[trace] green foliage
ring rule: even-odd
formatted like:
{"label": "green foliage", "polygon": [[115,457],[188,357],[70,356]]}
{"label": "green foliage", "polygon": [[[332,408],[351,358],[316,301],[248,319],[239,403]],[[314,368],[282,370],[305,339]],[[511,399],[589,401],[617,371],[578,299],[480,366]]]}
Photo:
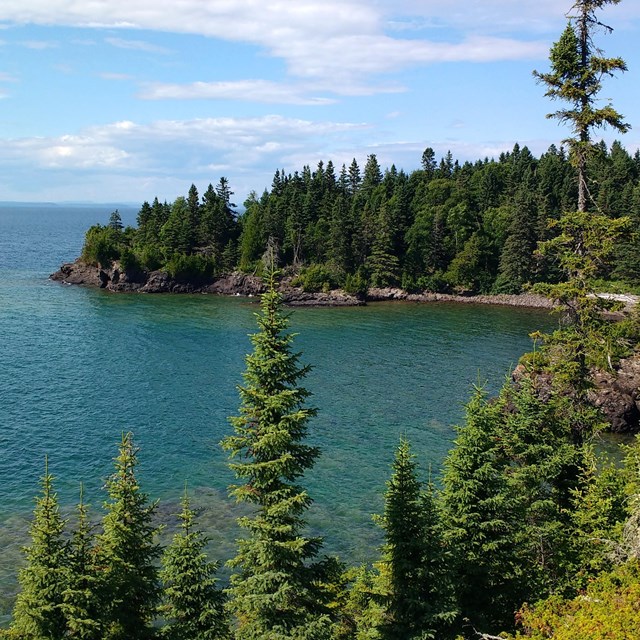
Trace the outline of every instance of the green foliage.
{"label": "green foliage", "polygon": [[517,634],[517,638],[565,640],[601,640],[605,638],[612,640],[626,640],[636,637],[640,626],[640,610],[637,605],[640,598],[640,566],[637,560],[633,560],[609,573],[605,572],[591,582],[584,593],[572,599],[566,600],[559,596],[554,596],[535,605],[525,607],[519,616],[523,631]]}
{"label": "green foliage", "polygon": [[[600,424],[596,421],[581,422],[581,438],[576,438],[576,422],[585,418],[582,408],[560,394],[542,398],[533,381],[525,377],[516,385],[506,383],[497,399],[489,403],[478,391],[467,407],[467,418],[445,463],[442,513],[445,538],[453,555],[461,614],[474,628],[491,633],[512,629],[515,621],[514,614],[523,601],[535,601],[555,592],[574,593],[581,585],[581,579],[592,574],[602,551],[583,544],[597,529],[589,504],[598,494],[587,471],[592,456],[590,448],[581,442]],[[600,527],[612,530],[620,511],[613,505],[606,513],[603,509]],[[578,504],[581,515],[572,518]]]}
{"label": "green foliage", "polygon": [[80,502],[77,507],[77,523],[70,543],[68,569],[68,579],[63,596],[63,611],[66,619],[67,631],[66,637],[81,640],[101,640],[103,636],[101,613],[103,609],[103,605],[99,598],[99,569],[96,563],[96,551],[94,545],[93,527],[89,520],[88,510],[83,499],[83,490],[81,486]]}
{"label": "green foliage", "polygon": [[603,77],[626,71],[626,65],[622,58],[603,58],[601,50],[593,43],[593,34],[597,29],[613,30],[601,23],[596,16],[596,11],[608,5],[617,5],[621,0],[576,0],[572,8],[575,11],[558,42],[553,45],[550,52],[551,71],[544,73],[534,72],[534,76],[547,87],[546,96],[566,102],[568,106],[547,115],[567,124],[572,128],[573,137],[567,139],[573,160],[578,172],[578,212],[586,211],[589,192],[587,181],[587,161],[594,151],[591,139],[591,131],[595,128],[609,126],[622,133],[627,132],[630,127],[610,103],[603,106],[598,106],[598,95],[601,90]]}
{"label": "green foliage", "polygon": [[594,455],[590,464],[585,470],[582,485],[575,493],[574,498],[575,508],[571,511],[572,526],[578,534],[572,538],[579,568],[572,580],[577,588],[583,588],[599,573],[611,570],[621,536],[623,526],[629,515],[625,478],[620,468],[609,462],[599,464]]}
{"label": "green foliage", "polygon": [[140,270],[141,266],[140,261],[137,255],[133,250],[128,248],[124,248],[121,252],[120,257],[120,266],[123,271],[128,272],[135,272]]}
{"label": "green foliage", "polygon": [[453,287],[463,291],[475,293],[488,291],[492,280],[489,269],[488,256],[488,249],[485,238],[480,233],[474,233],[467,241],[462,249],[452,261],[445,275],[445,279]]}
{"label": "green foliage", "polygon": [[109,229],[110,228],[116,232],[122,231],[124,227],[121,216],[117,209],[111,213],[108,225]]}
{"label": "green foliage", "polygon": [[165,622],[161,635],[168,640],[215,640],[229,637],[228,623],[224,609],[224,598],[222,593],[216,586],[216,578],[217,564],[208,561],[204,549],[207,543],[207,539],[200,530],[195,527],[195,513],[191,507],[186,490],[181,502],[182,510],[179,516],[180,522],[180,531],[174,535],[172,542],[164,551],[160,576],[164,592],[164,603],[160,608],[160,612]]}
{"label": "green foliage", "polygon": [[205,281],[211,278],[215,272],[215,266],[212,260],[203,255],[199,254],[187,255],[178,253],[173,255],[170,260],[166,263],[164,268],[171,277],[177,280],[200,283]]}
{"label": "green foliage", "polygon": [[318,292],[327,289],[332,289],[337,287],[339,283],[336,273],[331,269],[324,265],[314,264],[302,270],[293,282],[298,286],[301,286],[305,292]]}
{"label": "green foliage", "polygon": [[321,565],[312,562],[321,547],[321,539],[303,536],[304,514],[311,504],[311,498],[298,482],[306,470],[312,467],[319,451],[304,443],[309,419],[316,411],[303,405],[309,393],[297,383],[308,372],[308,367],[298,365],[298,355],[291,352],[292,335],[286,333],[288,321],[280,309],[280,297],[275,288],[274,273],[270,270],[268,280],[269,289],[262,297],[262,310],[257,319],[260,331],[252,336],[253,353],[246,357],[245,384],[239,388],[241,400],[240,415],[230,419],[235,433],[224,439],[222,446],[231,454],[230,466],[241,483],[230,488],[237,501],[255,505],[255,514],[240,519],[239,523],[249,534],[239,541],[238,555],[230,563],[236,570],[231,579],[229,608],[238,618],[237,639],[295,639],[329,638],[331,625],[321,584]]}
{"label": "green foliage", "polygon": [[153,245],[145,245],[136,256],[141,267],[149,271],[154,271],[160,269],[164,263],[164,258],[160,247]]}
{"label": "green foliage", "polygon": [[510,493],[506,471],[508,463],[500,442],[500,429],[504,416],[503,403],[489,403],[481,391],[477,389],[466,408],[466,424],[458,430],[454,446],[444,463],[442,514],[445,540],[453,555],[454,582],[457,586],[461,616],[477,628],[486,631],[499,631],[512,625],[511,614],[522,602],[520,587],[521,577],[514,558],[515,515],[516,511],[515,497]]}
{"label": "green foliage", "polygon": [[[526,285],[542,281],[556,282],[566,277],[551,255],[534,254],[536,242],[550,240],[562,232],[559,226],[548,228],[548,220],[557,220],[576,200],[575,171],[564,149],[553,146],[537,160],[526,147],[514,146],[513,151],[501,154],[499,158],[460,165],[449,153],[438,165],[429,154],[425,168],[408,175],[392,166],[383,171],[374,156],[368,159],[363,182],[357,162],[341,168],[338,178],[331,162],[319,162],[315,172],[308,166],[289,175],[277,170],[270,190],[247,197],[244,214],[236,217],[228,183],[224,177],[215,188],[210,184],[200,200],[194,185],[186,197],[179,197],[172,203],[143,203],[138,215],[138,228],[101,233],[101,226],[88,231],[83,257],[87,263],[108,265],[118,257],[129,265],[132,250],[141,269],[150,270],[165,268],[185,279],[202,277],[198,266],[177,263],[177,256],[204,255],[217,273],[236,270],[259,274],[261,257],[270,239],[279,246],[282,265],[299,271],[303,265],[322,265],[331,276],[308,284],[314,290],[343,285],[347,276],[366,278],[367,285],[383,287],[401,285],[410,290],[519,293]],[[608,280],[612,274],[630,284],[640,280],[637,254],[638,234],[632,233],[640,216],[640,166],[617,141],[608,149],[600,143],[585,160],[590,197],[611,221],[628,212],[634,222],[615,242],[612,263],[600,272]]]}
{"label": "green foliage", "polygon": [[361,270],[360,270],[354,274],[347,274],[345,278],[344,291],[349,294],[355,296],[364,297],[368,290],[368,283]]}
{"label": "green foliage", "polygon": [[87,231],[83,248],[81,258],[85,263],[101,267],[109,267],[113,261],[120,257],[121,247],[121,243],[119,233],[110,226],[103,226],[98,224],[93,226]]}
{"label": "green foliage", "polygon": [[15,605],[11,630],[12,636],[25,640],[58,640],[66,637],[66,624],[63,605],[63,595],[67,582],[68,547],[63,537],[64,522],[60,514],[56,495],[53,490],[53,476],[49,473],[47,461],[45,463],[45,473],[41,480],[42,494],[37,499],[30,531],[31,543],[24,549],[27,564],[19,573],[20,590]]}
{"label": "green foliage", "polygon": [[115,459],[115,471],[106,484],[109,499],[105,504],[106,514],[103,520],[103,531],[97,538],[97,561],[100,567],[100,599],[103,607],[104,627],[104,640],[126,640],[151,638],[155,635],[151,625],[160,594],[156,563],[161,551],[155,542],[157,531],[152,522],[155,505],[148,502],[147,495],[142,492],[135,474],[137,463],[137,452],[131,432],[122,435],[119,454]]}
{"label": "green foliage", "polygon": [[441,638],[446,627],[456,616],[456,608],[453,597],[453,589],[446,564],[447,556],[444,546],[432,486],[424,489],[417,477],[416,465],[408,442],[403,438],[396,452],[392,475],[387,485],[384,514],[378,521],[384,530],[385,538],[378,578],[380,582],[385,615],[379,627],[383,637],[396,640],[408,640],[412,638]]}

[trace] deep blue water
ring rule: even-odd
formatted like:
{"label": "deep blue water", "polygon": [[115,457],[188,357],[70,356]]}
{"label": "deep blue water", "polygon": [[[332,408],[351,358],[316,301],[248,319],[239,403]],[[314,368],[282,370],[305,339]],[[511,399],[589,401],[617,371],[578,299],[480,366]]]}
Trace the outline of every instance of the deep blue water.
{"label": "deep blue water", "polygon": [[[200,503],[216,555],[225,561],[233,551],[235,509],[226,496],[226,488],[233,480],[218,442],[231,430],[226,418],[238,410],[237,390],[254,326],[255,300],[222,297],[119,294],[58,284],[47,279],[50,273],[79,254],[85,230],[95,222],[106,223],[113,207],[0,206],[0,546],[0,592],[13,589],[13,572],[47,454],[62,505],[73,505],[82,481],[94,506],[103,501],[102,486],[122,432],[132,430],[140,447],[140,474],[145,490],[160,501],[162,511],[171,513],[186,481]],[[290,321],[296,346],[313,368],[305,383],[319,412],[310,426],[309,441],[323,450],[320,460],[303,480],[315,502],[309,517],[311,527],[325,536],[327,548],[352,562],[371,558],[380,539],[370,514],[378,511],[395,446],[401,433],[410,438],[422,469],[437,474],[473,384],[486,383],[490,391],[498,388],[519,357],[530,348],[529,332],[552,323],[545,312],[473,305],[381,303],[362,308],[294,310]],[[125,223],[134,223],[136,211],[120,208]]]}

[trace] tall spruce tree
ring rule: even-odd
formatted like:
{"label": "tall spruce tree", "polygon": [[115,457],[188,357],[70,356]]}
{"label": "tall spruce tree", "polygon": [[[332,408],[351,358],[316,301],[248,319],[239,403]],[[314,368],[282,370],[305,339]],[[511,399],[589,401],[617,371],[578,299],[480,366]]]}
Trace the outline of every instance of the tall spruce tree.
{"label": "tall spruce tree", "polygon": [[63,594],[63,608],[67,621],[67,637],[80,640],[101,640],[103,636],[102,622],[100,613],[103,607],[99,597],[99,579],[94,542],[94,528],[90,521],[87,506],[84,502],[84,493],[81,485],[79,503],[77,507],[77,523],[70,543],[67,585]]}
{"label": "tall spruce tree", "polygon": [[403,438],[398,446],[392,468],[392,475],[387,485],[384,513],[380,521],[385,537],[380,578],[387,583],[385,603],[386,619],[381,628],[382,636],[391,640],[410,640],[416,638],[441,638],[445,627],[456,617],[452,586],[447,574],[446,557],[432,486],[424,488],[417,476],[416,464],[408,441]]}
{"label": "tall spruce tree", "polygon": [[318,449],[304,443],[308,421],[316,411],[304,405],[309,392],[298,384],[308,371],[308,366],[299,365],[299,355],[291,351],[293,336],[287,332],[288,318],[281,312],[281,299],[275,288],[275,276],[272,260],[266,278],[268,289],[262,297],[261,313],[256,315],[260,331],[252,336],[253,353],[246,357],[245,384],[239,388],[241,400],[240,415],[229,419],[236,432],[223,440],[222,447],[230,453],[230,466],[241,483],[230,488],[237,501],[255,506],[253,515],[238,519],[239,523],[249,534],[239,541],[238,555],[229,563],[237,570],[231,577],[229,607],[238,619],[237,640],[319,640],[331,637],[331,623],[324,607],[318,581],[321,563],[313,562],[321,547],[321,539],[304,535],[304,515],[312,501],[298,481],[312,465],[319,454]]}
{"label": "tall spruce tree", "polygon": [[465,424],[460,427],[453,448],[444,462],[443,491],[441,501],[445,541],[453,555],[454,578],[462,620],[478,630],[496,633],[513,625],[513,615],[520,603],[520,575],[514,561],[514,517],[517,505],[510,490],[506,470],[509,463],[500,442],[500,433],[504,418],[504,402],[488,402],[484,391],[477,389],[467,406]]}
{"label": "tall spruce tree", "polygon": [[163,585],[164,599],[160,612],[165,622],[162,632],[162,637],[168,640],[220,640],[229,637],[229,628],[224,606],[224,598],[222,592],[216,586],[217,563],[208,561],[205,551],[207,539],[196,526],[196,514],[192,507],[186,490],[181,501],[182,510],[179,515],[180,523],[180,531],[175,534],[172,541],[163,554],[160,576]]}
{"label": "tall spruce tree", "polygon": [[155,542],[157,530],[152,521],[155,506],[141,490],[135,471],[138,461],[132,433],[125,433],[122,437],[118,455],[115,459],[115,472],[107,481],[106,486],[109,498],[105,505],[107,512],[103,520],[103,531],[97,538],[98,560],[101,571],[101,597],[104,609],[104,640],[144,640],[155,636],[151,625],[160,595],[160,591],[156,561],[160,554],[160,548]]}
{"label": "tall spruce tree", "polygon": [[604,77],[627,70],[626,64],[622,58],[605,58],[593,40],[594,34],[599,28],[611,33],[612,28],[603,24],[596,16],[597,11],[609,5],[617,5],[621,0],[576,0],[569,15],[569,22],[558,42],[553,45],[550,52],[551,71],[544,73],[534,71],[534,76],[547,87],[546,96],[566,102],[568,106],[547,115],[571,126],[573,136],[567,140],[578,175],[578,197],[577,210],[583,212],[587,210],[589,195],[587,180],[587,161],[593,150],[591,135],[593,129],[609,126],[622,133],[626,133],[630,127],[610,103],[603,106],[596,105]]}
{"label": "tall spruce tree", "polygon": [[45,472],[41,480],[42,493],[37,499],[30,531],[31,543],[24,550],[27,562],[26,566],[19,572],[19,582],[21,589],[16,600],[11,628],[12,636],[25,640],[60,640],[66,636],[66,623],[63,607],[63,593],[66,588],[68,548],[63,536],[65,522],[60,515],[57,496],[53,489],[53,477],[49,472],[47,459],[45,459]]}

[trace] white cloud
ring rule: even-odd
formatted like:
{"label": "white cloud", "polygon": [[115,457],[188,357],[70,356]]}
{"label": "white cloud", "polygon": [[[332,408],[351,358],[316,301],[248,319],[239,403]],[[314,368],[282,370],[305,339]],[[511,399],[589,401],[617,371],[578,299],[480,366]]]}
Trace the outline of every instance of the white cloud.
{"label": "white cloud", "polygon": [[183,121],[157,121],[150,124],[142,124],[126,121],[88,128],[80,133],[53,138],[41,137],[2,141],[0,145],[0,166],[4,163],[15,163],[41,169],[59,168],[82,170],[106,169],[116,172],[146,171],[173,172],[188,174],[201,171],[213,163],[232,167],[239,172],[253,170],[264,163],[268,167],[278,166],[282,154],[304,150],[309,143],[325,145],[352,132],[362,131],[367,126],[360,123],[311,121],[273,115],[254,118],[218,118]]}
{"label": "white cloud", "polygon": [[[159,3],[155,0],[118,0],[84,3],[67,0],[3,0],[0,9],[0,20],[22,23],[50,24],[129,29],[141,29],[196,34],[260,46],[270,55],[284,60],[291,74],[330,85],[337,91],[340,86],[357,83],[361,88],[367,85],[367,76],[396,71],[408,66],[450,61],[489,61],[545,57],[549,44],[513,35],[501,37],[515,27],[531,34],[536,21],[556,20],[563,15],[555,0],[379,0],[375,2],[360,0],[298,0],[294,3],[281,0],[187,0],[177,3]],[[460,31],[445,43],[441,39],[392,37],[386,32],[398,34],[398,24],[421,28],[432,24],[452,26]],[[109,38],[112,45],[156,51],[157,47],[141,41]]]}
{"label": "white cloud", "polygon": [[304,88],[288,84],[284,84],[263,80],[241,80],[225,82],[197,82],[189,84],[172,84],[150,83],[143,86],[139,97],[149,100],[170,99],[205,99],[228,100],[249,100],[253,102],[272,104],[319,105],[329,104],[336,101],[328,98],[306,95]]}
{"label": "white cloud", "polygon": [[18,81],[16,77],[8,73],[4,72],[0,72],[0,82],[16,82]]}
{"label": "white cloud", "polygon": [[46,41],[32,40],[20,42],[20,44],[26,48],[34,50],[44,50],[56,48],[60,45],[56,42]]}
{"label": "white cloud", "polygon": [[171,200],[185,192],[192,182],[204,186],[224,175],[229,176],[240,201],[252,189],[261,190],[270,184],[275,168],[287,163],[288,170],[294,171],[302,167],[288,163],[288,159],[307,154],[307,162],[312,156],[307,150],[320,153],[328,159],[333,145],[353,146],[360,137],[367,135],[368,127],[362,123],[301,120],[273,115],[253,118],[215,118],[184,121],[166,120],[146,124],[124,121],[88,128],[72,135],[0,140],[0,173],[14,176],[13,185],[4,197],[20,199],[33,199],[34,194],[19,193],[21,174],[25,184],[39,183],[39,197],[43,199],[94,199],[103,201],[107,198],[143,201],[157,196]]}
{"label": "white cloud", "polygon": [[172,53],[169,49],[144,41],[110,37],[105,39],[107,43],[114,47],[128,50],[141,51],[151,53],[157,53],[165,55]]}

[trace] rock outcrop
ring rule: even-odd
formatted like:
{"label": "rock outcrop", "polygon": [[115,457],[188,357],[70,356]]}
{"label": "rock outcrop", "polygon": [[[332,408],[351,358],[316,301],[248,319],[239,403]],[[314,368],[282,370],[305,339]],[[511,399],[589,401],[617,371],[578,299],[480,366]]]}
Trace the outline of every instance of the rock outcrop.
{"label": "rock outcrop", "polygon": [[601,371],[596,372],[593,377],[594,389],[590,391],[590,396],[594,405],[598,407],[611,425],[611,431],[618,433],[640,433],[640,354],[626,359],[621,360],[615,372]]}
{"label": "rock outcrop", "polygon": [[[591,404],[600,409],[605,419],[610,425],[610,430],[615,433],[640,433],[640,354],[636,354],[621,360],[613,371],[594,370],[591,377],[593,386],[588,393],[588,398]],[[545,372],[535,374],[535,384],[538,394],[543,401],[551,398],[553,381],[551,375]],[[520,364],[513,371],[512,378],[516,384],[524,376],[528,375],[524,366]]]}
{"label": "rock outcrop", "polygon": [[[131,272],[121,270],[119,263],[115,262],[109,270],[86,264],[79,260],[65,264],[49,278],[63,283],[98,287],[114,292],[161,293],[201,293],[223,295],[256,296],[265,291],[265,285],[260,277],[236,272],[224,275],[208,281],[200,282],[192,282],[173,278],[165,271],[139,271]],[[293,286],[290,278],[282,281],[279,287],[285,303],[292,306],[356,306],[364,304],[363,300],[339,290],[316,293],[305,292],[300,288]]]}
{"label": "rock outcrop", "polygon": [[[115,292],[168,293],[204,293],[224,295],[256,296],[264,291],[264,284],[258,276],[236,272],[220,276],[205,282],[193,282],[173,278],[164,271],[143,271],[131,272],[122,270],[118,262],[114,262],[110,269],[96,267],[77,260],[72,263],[66,263],[50,278],[64,283],[99,287]],[[466,296],[425,292],[421,293],[410,293],[398,288],[370,288],[365,298],[351,295],[341,290],[333,290],[326,292],[306,292],[292,284],[292,278],[284,278],[278,286],[286,304],[293,306],[360,306],[369,301],[447,302],[546,308],[552,308],[551,301],[541,296],[532,294],[510,295],[486,295]]]}

